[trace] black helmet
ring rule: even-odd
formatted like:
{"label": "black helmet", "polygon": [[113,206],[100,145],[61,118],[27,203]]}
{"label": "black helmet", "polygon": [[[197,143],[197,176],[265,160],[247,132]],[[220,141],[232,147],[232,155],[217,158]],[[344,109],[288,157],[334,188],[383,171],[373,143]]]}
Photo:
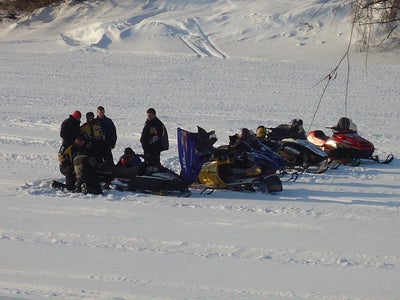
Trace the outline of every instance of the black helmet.
{"label": "black helmet", "polygon": [[292,127],[297,127],[303,125],[303,123],[302,119],[293,119],[289,122],[289,126]]}
{"label": "black helmet", "polygon": [[340,130],[348,130],[350,127],[351,121],[350,119],[346,117],[341,117],[343,118],[340,118],[336,127]]}
{"label": "black helmet", "polygon": [[125,147],[124,154],[127,155],[135,155],[135,153],[132,148],[128,147],[126,149]]}
{"label": "black helmet", "polygon": [[332,127],[328,127],[326,128],[331,128],[334,132],[347,131],[352,131],[357,132],[357,125],[353,123],[351,119],[346,117],[341,117],[336,125]]}
{"label": "black helmet", "polygon": [[243,140],[244,139],[251,135],[251,133],[249,129],[247,128],[242,128],[240,131],[240,136]]}

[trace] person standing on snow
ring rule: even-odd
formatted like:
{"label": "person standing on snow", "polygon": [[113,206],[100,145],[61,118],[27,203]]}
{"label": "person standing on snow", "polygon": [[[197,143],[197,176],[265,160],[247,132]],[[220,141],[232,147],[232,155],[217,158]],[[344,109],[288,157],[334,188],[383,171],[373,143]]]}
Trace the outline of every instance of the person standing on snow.
{"label": "person standing on snow", "polygon": [[146,113],[147,113],[147,118],[142,131],[140,140],[143,149],[146,162],[150,165],[158,168],[162,168],[160,161],[160,153],[163,151],[168,150],[169,146],[168,136],[167,131],[163,123],[157,118],[155,108],[149,108]]}
{"label": "person standing on snow", "polygon": [[104,135],[104,139],[103,141],[104,145],[103,157],[104,161],[113,161],[112,148],[113,150],[116,144],[117,138],[116,128],[112,120],[105,115],[105,110],[103,106],[99,106],[97,109],[97,116],[95,120],[96,124],[98,124],[103,129]]}
{"label": "person standing on snow", "polygon": [[73,145],[76,137],[81,134],[80,123],[81,117],[81,113],[80,111],[76,111],[61,123],[60,136],[62,139],[62,146],[68,147],[69,145]]}
{"label": "person standing on snow", "polygon": [[89,151],[92,157],[96,158],[97,162],[103,162],[104,152],[106,151],[105,138],[103,129],[100,125],[95,122],[94,113],[89,111],[86,115],[86,122],[81,127],[81,131],[85,138],[85,139],[89,146]]}

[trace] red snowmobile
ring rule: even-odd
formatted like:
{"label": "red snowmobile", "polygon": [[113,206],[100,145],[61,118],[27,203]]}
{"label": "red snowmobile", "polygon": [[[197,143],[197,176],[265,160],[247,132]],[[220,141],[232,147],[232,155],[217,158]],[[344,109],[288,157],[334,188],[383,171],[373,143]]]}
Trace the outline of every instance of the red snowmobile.
{"label": "red snowmobile", "polygon": [[331,160],[344,164],[349,164],[355,166],[359,165],[362,159],[367,159],[375,161],[375,162],[387,164],[394,160],[393,154],[389,154],[385,160],[381,161],[377,155],[372,155],[375,150],[374,144],[362,137],[357,132],[357,126],[353,123],[351,119],[342,116],[339,120],[337,125],[330,127],[325,127],[332,129],[333,133],[331,137],[329,137],[321,130],[315,130],[308,133],[307,138],[310,142],[318,146],[327,153]]}

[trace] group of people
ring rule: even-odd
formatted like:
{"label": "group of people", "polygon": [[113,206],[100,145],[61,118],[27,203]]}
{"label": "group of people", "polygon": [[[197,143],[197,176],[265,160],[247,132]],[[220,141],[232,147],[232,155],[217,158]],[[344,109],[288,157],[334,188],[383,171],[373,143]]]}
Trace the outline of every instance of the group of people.
{"label": "group of people", "polygon": [[[86,121],[82,126],[81,121],[82,115],[80,111],[75,111],[66,119],[61,123],[60,136],[62,139],[62,144],[59,150],[58,156],[60,167],[60,171],[65,177],[66,188],[70,191],[77,192],[97,194],[101,194],[102,190],[99,184],[99,178],[97,172],[99,166],[110,168],[115,167],[112,151],[115,147],[117,140],[117,136],[116,127],[112,119],[105,115],[105,110],[102,105],[97,108],[97,116],[92,112],[86,112]],[[146,119],[140,140],[144,152],[143,155],[145,164],[157,169],[163,168],[160,161],[160,153],[169,148],[168,134],[165,126],[157,117],[156,112],[154,108],[149,108],[146,112]],[[115,165],[125,167],[132,167],[142,162],[132,149],[128,147]],[[103,179],[107,186],[113,178],[106,175]]]}
{"label": "group of people", "polygon": [[[62,143],[58,155],[60,166],[60,171],[65,177],[66,188],[70,191],[97,194],[103,193],[99,183],[99,169],[112,169],[116,167],[138,167],[142,165],[147,170],[163,170],[160,160],[160,155],[162,151],[168,150],[169,146],[168,134],[165,126],[158,117],[154,108],[146,109],[146,120],[141,135],[140,140],[143,150],[144,163],[130,147],[126,148],[116,164],[114,162],[112,151],[116,145],[117,139],[116,127],[113,121],[105,115],[105,110],[103,106],[98,106],[96,118],[93,112],[86,112],[86,122],[81,126],[81,111],[75,111],[66,119],[62,122],[60,133]],[[294,119],[287,124],[282,124],[274,128],[268,128],[259,125],[254,135],[248,128],[243,128],[240,133],[229,137],[229,151],[241,151],[244,144],[257,149],[264,146],[276,152],[279,148],[281,138],[307,139],[302,119]],[[352,120],[342,117],[336,126],[329,127],[335,132],[357,130]],[[103,174],[103,179],[106,187],[113,178]]]}

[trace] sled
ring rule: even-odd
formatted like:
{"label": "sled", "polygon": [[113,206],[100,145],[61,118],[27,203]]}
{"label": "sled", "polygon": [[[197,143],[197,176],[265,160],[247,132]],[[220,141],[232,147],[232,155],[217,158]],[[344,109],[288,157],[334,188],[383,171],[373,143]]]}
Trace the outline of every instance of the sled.
{"label": "sled", "polygon": [[178,145],[179,158],[182,171],[178,174],[164,167],[154,167],[144,162],[140,168],[132,167],[128,168],[113,166],[109,166],[98,172],[118,179],[124,183],[122,184],[113,182],[113,186],[118,190],[123,191],[141,192],[162,195],[167,195],[173,193],[177,193],[178,195],[187,197],[191,195],[189,187],[197,178],[203,163],[209,159],[212,146],[217,141],[214,131],[207,132],[202,128],[198,126],[198,132],[194,133],[180,128],[177,129]]}
{"label": "sled", "polygon": [[378,156],[373,154],[375,150],[373,143],[362,137],[355,131],[349,130],[341,132],[333,133],[331,137],[327,136],[322,130],[315,130],[308,133],[307,137],[308,141],[321,148],[328,155],[331,160],[347,165],[358,166],[361,162],[362,159],[371,160],[378,163],[387,164],[393,161],[394,157],[393,154],[389,154],[385,160],[380,160]]}

